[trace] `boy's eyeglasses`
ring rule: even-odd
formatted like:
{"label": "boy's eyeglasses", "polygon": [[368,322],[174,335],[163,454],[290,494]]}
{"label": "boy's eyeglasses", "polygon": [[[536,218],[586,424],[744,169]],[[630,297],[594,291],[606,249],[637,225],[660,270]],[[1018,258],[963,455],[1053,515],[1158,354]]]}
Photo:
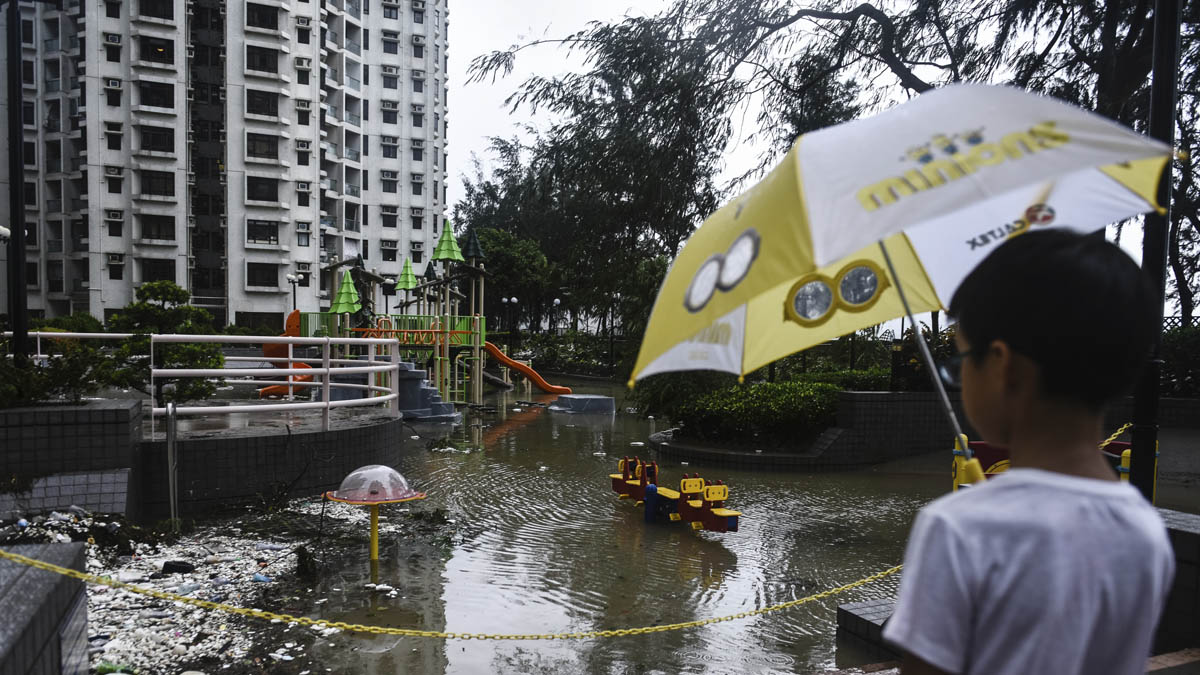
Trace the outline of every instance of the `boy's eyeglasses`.
{"label": "boy's eyeglasses", "polygon": [[955,354],[946,359],[942,360],[938,365],[937,371],[938,375],[944,384],[948,387],[956,389],[960,389],[962,385],[962,364],[965,358],[969,356],[973,356],[978,354],[978,350],[967,350]]}

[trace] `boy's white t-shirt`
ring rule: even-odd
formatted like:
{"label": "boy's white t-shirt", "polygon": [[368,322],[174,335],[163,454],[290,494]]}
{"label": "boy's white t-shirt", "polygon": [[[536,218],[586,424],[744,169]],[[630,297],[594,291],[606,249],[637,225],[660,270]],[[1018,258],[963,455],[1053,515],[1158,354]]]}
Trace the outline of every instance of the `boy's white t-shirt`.
{"label": "boy's white t-shirt", "polygon": [[882,632],[886,641],[947,672],[998,675],[1144,674],[1153,636],[1174,572],[1174,559],[1164,526],[1155,509],[1130,484],[1069,476],[1040,470],[1012,469],[986,483],[939,498],[921,510],[910,534],[896,610]]}

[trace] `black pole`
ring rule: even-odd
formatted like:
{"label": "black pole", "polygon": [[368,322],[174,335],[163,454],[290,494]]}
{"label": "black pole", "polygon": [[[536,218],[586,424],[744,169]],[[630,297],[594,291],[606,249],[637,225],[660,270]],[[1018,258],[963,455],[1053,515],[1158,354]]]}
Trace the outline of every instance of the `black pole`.
{"label": "black pole", "polygon": [[[1158,200],[1166,212],[1146,215],[1143,243],[1143,268],[1150,276],[1156,295],[1154,302],[1159,312],[1152,353],[1135,392],[1130,477],[1130,481],[1149,500],[1153,500],[1156,470],[1159,394],[1159,382],[1162,362],[1160,352],[1169,228],[1173,158],[1167,162],[1159,185]],[[1154,22],[1153,71],[1149,127],[1149,135],[1173,147],[1174,142],[1181,5],[1179,0],[1156,0]]]}
{"label": "black pole", "polygon": [[8,306],[9,321],[12,331],[11,349],[15,365],[22,367],[26,364],[26,356],[28,352],[28,319],[26,289],[23,144],[23,126],[21,24],[19,6],[17,0],[9,0],[7,23],[8,96],[9,106],[8,117],[10,230],[8,272],[9,301]]}

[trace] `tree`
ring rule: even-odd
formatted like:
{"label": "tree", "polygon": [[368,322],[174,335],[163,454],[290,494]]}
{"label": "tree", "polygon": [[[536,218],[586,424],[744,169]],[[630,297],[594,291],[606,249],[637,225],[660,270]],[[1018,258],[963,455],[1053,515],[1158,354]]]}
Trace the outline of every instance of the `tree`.
{"label": "tree", "polygon": [[[937,86],[962,81],[1004,83],[1059,97],[1138,129],[1146,129],[1154,22],[1151,0],[916,0],[912,2],[817,1],[802,7],[790,0],[674,0],[666,10],[652,17],[627,18],[612,24],[596,23],[575,34],[552,40],[540,40],[478,57],[471,66],[476,78],[508,72],[519,52],[552,41],[587,55],[592,71],[555,79],[531,78],[511,100],[515,104],[545,105],[583,126],[579,137],[603,133],[604,124],[637,117],[636,106],[656,107],[649,97],[626,96],[612,101],[631,105],[586,110],[580,92],[606,91],[611,76],[658,68],[665,75],[645,92],[698,92],[696,138],[708,141],[696,158],[722,149],[729,120],[752,103],[761,103],[757,135],[770,143],[759,166],[742,178],[750,178],[773,164],[798,133],[887,106]],[[1173,193],[1175,207],[1171,235],[1171,282],[1185,316],[1191,316],[1200,287],[1200,238],[1196,214],[1200,196],[1194,159],[1179,161]],[[1197,31],[1182,30],[1179,136],[1183,147],[1195,149],[1200,42]],[[1200,3],[1187,3],[1185,26],[1200,22]],[[691,114],[681,97],[663,97],[669,106],[680,106],[682,120]],[[572,152],[595,146],[567,144]]]}
{"label": "tree", "polygon": [[[486,267],[489,277],[485,284],[485,309],[493,316],[500,316],[503,322],[510,318],[503,315],[506,307],[499,299],[515,297],[519,300],[513,320],[519,321],[520,313],[529,316],[531,326],[542,316],[540,308],[545,308],[550,266],[546,257],[535,242],[520,237],[506,230],[484,229],[477,232],[482,247],[487,257]],[[505,325],[506,330],[512,327]]]}
{"label": "tree", "polygon": [[[114,332],[136,333],[120,345],[116,353],[124,366],[119,374],[119,384],[153,395],[157,406],[163,406],[169,401],[179,402],[207,398],[214,394],[217,386],[214,380],[202,378],[155,378],[153,391],[149,390],[150,368],[222,368],[224,361],[219,345],[211,343],[158,343],[151,349],[150,334],[212,334],[212,316],[208,311],[189,305],[190,293],[169,280],[144,283],[136,292],[136,301],[119,311],[108,323]],[[153,360],[145,358],[153,352]]]}

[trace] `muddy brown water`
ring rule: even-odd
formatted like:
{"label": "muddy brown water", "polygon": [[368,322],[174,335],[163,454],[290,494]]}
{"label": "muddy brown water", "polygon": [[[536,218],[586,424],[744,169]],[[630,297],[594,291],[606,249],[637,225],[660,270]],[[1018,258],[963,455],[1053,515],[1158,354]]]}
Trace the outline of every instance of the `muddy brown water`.
{"label": "muddy brown water", "polygon": [[[521,404],[519,400],[550,402],[556,397],[519,391],[490,397],[497,412],[467,416],[461,428],[420,428],[422,440],[402,439],[409,448],[397,469],[430,498],[414,510],[444,507],[455,522],[458,534],[442,542],[383,538],[379,580],[396,588],[395,598],[364,589],[372,575],[364,556],[349,555],[313,594],[328,599],[310,615],[378,625],[475,633],[551,633],[629,628],[723,616],[803,597],[861,578],[900,563],[908,528],[918,508],[948,488],[948,473],[904,466],[847,473],[805,474],[659,463],[663,483],[675,483],[686,470],[725,480],[732,487],[728,505],[744,513],[740,533],[696,533],[681,524],[645,525],[640,509],[612,494],[608,478],[621,455],[651,455],[641,444],[663,424],[625,413],[624,389],[607,383],[568,382],[577,392],[617,396],[616,416],[572,415]],[[574,641],[460,641],[349,635],[314,647],[313,657],[328,667],[359,673],[486,673],[490,672],[645,673],[811,672],[869,661],[870,657],[835,647],[836,604],[894,594],[898,580],[891,578],[843,595],[772,614],[667,633]],[[443,435],[454,450],[427,450],[428,436]]]}

